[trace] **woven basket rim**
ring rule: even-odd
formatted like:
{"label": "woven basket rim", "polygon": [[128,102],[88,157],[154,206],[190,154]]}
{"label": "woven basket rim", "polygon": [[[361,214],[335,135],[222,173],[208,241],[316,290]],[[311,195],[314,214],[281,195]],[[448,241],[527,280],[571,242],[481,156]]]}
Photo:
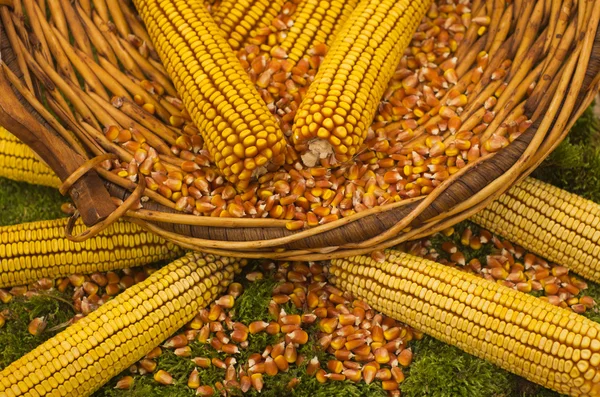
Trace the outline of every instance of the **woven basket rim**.
{"label": "woven basket rim", "polygon": [[[128,220],[187,248],[220,254],[249,257],[267,257],[285,259],[314,260],[353,255],[387,247],[448,227],[466,218],[505,191],[517,180],[526,176],[562,141],[569,127],[593,99],[592,93],[598,88],[600,72],[600,31],[596,32],[598,13],[589,10],[590,21],[594,21],[593,28],[584,29],[574,48],[581,52],[580,56],[567,56],[561,73],[556,78],[558,86],[554,98],[546,98],[542,105],[527,110],[543,113],[530,129],[507,147],[494,154],[468,165],[428,196],[376,208],[324,225],[298,231],[290,231],[285,228],[286,221],[244,218],[240,219],[200,217],[178,213],[173,209],[154,201],[145,202],[143,211],[122,211]],[[0,55],[13,71],[18,72],[17,61],[6,37],[5,25],[0,21]],[[128,186],[115,184],[115,179],[104,181],[110,195],[126,200],[137,186],[132,182]],[[20,116],[35,118],[45,129],[59,135],[18,92],[18,97],[30,114]],[[509,38],[504,44],[507,52],[514,51]],[[577,67],[581,62],[590,63],[586,70]],[[91,232],[81,236],[81,240],[91,236]],[[2,6],[3,12],[11,12],[6,6]],[[139,188],[135,195],[142,195]]]}

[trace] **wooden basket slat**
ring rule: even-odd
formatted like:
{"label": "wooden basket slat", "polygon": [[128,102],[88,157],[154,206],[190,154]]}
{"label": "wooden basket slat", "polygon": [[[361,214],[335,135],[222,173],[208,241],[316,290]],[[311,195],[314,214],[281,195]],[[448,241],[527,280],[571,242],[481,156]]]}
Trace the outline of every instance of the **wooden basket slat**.
{"label": "wooden basket slat", "polygon": [[[381,235],[409,216],[415,217],[410,226],[419,230],[435,227],[431,219],[438,219],[458,205],[481,191],[493,181],[503,176],[522,156],[538,130],[542,119],[540,118],[522,135],[510,145],[493,156],[478,163],[444,190],[425,208],[420,213],[416,212],[420,202],[414,202],[403,206],[376,212],[349,223],[343,223],[336,228],[305,237],[301,239],[280,244],[262,244],[277,239],[289,239],[299,234],[280,227],[237,227],[196,226],[164,222],[151,222],[156,226],[180,236],[185,243],[196,248],[217,251],[225,248],[224,242],[236,243],[230,254],[242,256],[258,255],[284,257],[285,253],[272,253],[275,247],[290,250],[289,257],[310,258],[312,251],[317,252],[311,257],[324,258],[328,249],[345,246],[353,252],[362,247],[361,243]],[[572,112],[589,102],[588,92],[594,80],[600,73],[600,31],[598,31],[583,84]],[[4,26],[0,26],[0,53],[3,59],[15,73],[21,76],[13,50],[7,42]],[[514,38],[525,33],[517,29],[497,51],[514,56],[517,51]],[[111,195],[125,200],[130,194],[128,190],[109,182],[104,182]],[[30,114],[46,129],[57,135],[46,121],[26,103],[20,95],[15,93]],[[144,203],[144,208],[166,214],[175,213],[175,210],[153,201]],[[467,212],[463,211],[445,220],[444,224],[461,221]],[[525,106],[528,113],[538,110],[534,101],[527,101]],[[520,169],[522,177],[532,169]],[[186,238],[193,238],[207,240],[201,243]],[[555,120],[562,107],[560,105],[559,111],[550,116]],[[496,194],[510,187],[507,183]],[[546,106],[551,102],[548,98]],[[523,30],[527,28],[520,24]],[[543,153],[544,157],[550,153]]]}

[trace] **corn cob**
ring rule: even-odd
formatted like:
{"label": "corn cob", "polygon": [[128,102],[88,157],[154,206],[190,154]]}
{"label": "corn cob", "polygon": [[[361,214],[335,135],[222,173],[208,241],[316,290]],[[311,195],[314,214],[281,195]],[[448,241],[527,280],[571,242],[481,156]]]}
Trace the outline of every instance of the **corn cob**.
{"label": "corn cob", "polygon": [[54,174],[50,168],[40,161],[31,149],[24,144],[2,127],[0,127],[0,176],[17,181],[22,181],[34,184],[55,187],[60,186],[61,182]]}
{"label": "corn cob", "polygon": [[135,4],[147,27],[150,35],[165,66],[195,123],[202,132],[206,146],[217,164],[228,180],[242,188],[247,186],[252,176],[262,172],[269,161],[282,164],[286,144],[280,128],[258,93],[203,3],[199,0],[183,1],[134,0]]}
{"label": "corn cob", "polygon": [[243,46],[246,40],[254,30],[260,27],[267,27],[281,11],[286,0],[248,0],[244,1],[230,0],[224,0],[220,4],[213,16],[216,22],[219,26],[224,36],[233,49],[238,49]]}
{"label": "corn cob", "polygon": [[600,282],[600,205],[533,178],[528,178],[515,186],[497,200],[470,219],[494,233],[502,236],[547,259],[567,267],[582,276],[596,282]]}
{"label": "corn cob", "polygon": [[80,396],[89,395],[111,378],[130,366],[147,354],[161,342],[194,317],[200,308],[205,307],[224,290],[245,262],[196,253],[190,253],[154,273],[146,280],[132,287],[56,336],[38,347],[0,372],[0,395],[6,396],[29,395],[67,395]]}
{"label": "corn cob", "polygon": [[358,2],[357,0],[340,1],[338,0],[324,1],[320,0],[305,0],[300,3],[293,16],[294,23],[290,28],[285,39],[281,44],[280,47],[291,61],[298,62],[306,53],[310,49],[318,43],[327,43],[334,40],[341,26],[347,21]]}
{"label": "corn cob", "polygon": [[[68,219],[48,220],[0,228],[0,287],[4,287],[27,284],[43,278],[56,278],[76,274],[87,274],[144,265],[161,260],[174,258],[183,252],[180,248],[153,234],[143,231],[139,226],[123,221],[116,222],[96,236],[81,243],[75,243],[64,238],[64,232]],[[82,222],[78,221],[73,232],[81,233],[85,227]]]}
{"label": "corn cob", "polygon": [[331,281],[339,287],[364,299],[376,309],[430,335],[546,387],[573,396],[600,396],[600,325],[572,312],[482,278],[424,259],[389,249],[383,262],[378,262],[367,256],[333,260],[330,269]]}
{"label": "corn cob", "polygon": [[[339,161],[345,161],[354,156],[365,139],[381,98],[402,56],[423,16],[431,4],[430,0],[415,2],[407,0],[361,0],[341,29],[328,52],[295,117],[292,137],[294,145],[299,152],[308,152],[302,157],[307,166],[314,165],[321,154],[333,151]],[[310,143],[316,146],[311,150]]]}

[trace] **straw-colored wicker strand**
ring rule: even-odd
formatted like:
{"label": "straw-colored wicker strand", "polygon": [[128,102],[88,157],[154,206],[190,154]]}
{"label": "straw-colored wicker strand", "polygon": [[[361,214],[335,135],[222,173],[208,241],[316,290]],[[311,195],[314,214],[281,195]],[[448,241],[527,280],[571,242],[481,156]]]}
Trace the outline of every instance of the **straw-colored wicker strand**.
{"label": "straw-colored wicker strand", "polygon": [[[519,21],[521,25],[524,26],[522,20],[518,19],[520,18],[524,18],[522,17],[523,13],[522,10],[523,8],[520,2],[516,2],[514,7],[519,7],[517,11],[519,12],[515,11],[515,16],[514,20],[517,24]],[[487,4],[491,8],[495,4],[492,2],[487,1],[489,2],[485,3],[479,2],[475,5],[474,3],[474,9],[477,10],[481,8],[481,7],[485,8]],[[564,72],[569,72],[568,68],[563,67],[560,71],[561,76]],[[486,196],[485,195],[481,195],[477,196],[478,200]],[[472,200],[468,202],[472,204],[475,203],[477,200]],[[507,183],[509,182],[509,179],[503,179],[504,182]],[[430,224],[426,226],[429,228],[434,227],[432,226],[434,225]],[[494,13],[492,17],[492,19],[493,19],[497,18],[494,16],[498,13]],[[244,221],[242,218],[240,225],[244,226],[243,225],[243,221]],[[564,89],[563,91],[559,91],[561,94],[565,92]],[[538,139],[542,139],[542,137],[538,135]],[[586,13],[588,13],[587,9],[589,8],[587,6],[586,8]],[[553,81],[557,81],[559,80],[557,79],[553,79]],[[545,117],[551,117],[553,116],[549,115]],[[385,242],[390,243],[394,240],[390,241]],[[496,31],[500,32],[501,28]],[[496,37],[499,34],[501,33],[496,33]],[[556,86],[558,89],[558,81]],[[551,46],[550,46],[549,48],[555,48]],[[571,69],[572,71],[572,66],[569,66]],[[461,211],[456,211],[461,213],[463,212]],[[103,61],[100,62],[104,65]],[[581,55],[585,57],[585,54]],[[252,249],[256,249],[254,248],[249,248]],[[521,165],[518,166],[521,167]],[[121,184],[124,185],[124,183]],[[251,244],[250,247],[252,247]],[[123,79],[126,80],[128,79]],[[456,207],[459,208],[461,207]]]}

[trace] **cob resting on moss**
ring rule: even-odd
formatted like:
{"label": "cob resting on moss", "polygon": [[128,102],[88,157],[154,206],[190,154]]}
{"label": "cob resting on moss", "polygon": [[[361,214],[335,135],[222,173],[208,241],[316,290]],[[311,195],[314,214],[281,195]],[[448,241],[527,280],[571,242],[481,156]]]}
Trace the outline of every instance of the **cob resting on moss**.
{"label": "cob resting on moss", "polygon": [[31,149],[16,138],[2,127],[0,127],[0,176],[14,180],[27,182],[33,184],[55,187],[60,186],[61,182],[51,169],[40,161]]}
{"label": "cob resting on moss", "polygon": [[569,268],[576,273],[590,280],[600,282],[600,205],[535,179],[527,178],[507,192],[487,207],[475,215],[471,219],[486,229],[522,246],[526,249]]}
{"label": "cob resting on moss", "polygon": [[330,269],[332,282],[340,288],[351,292],[382,312],[447,343],[455,345],[469,353],[485,359],[501,367],[544,386],[572,396],[600,396],[600,325],[572,312],[557,307],[536,298],[489,281],[431,261],[419,258],[391,249],[380,263],[367,255],[333,260]]}
{"label": "cob resting on moss", "polygon": [[[41,221],[10,226],[0,227],[0,288],[11,286],[28,284],[43,278],[55,278],[68,276],[74,274],[88,274],[145,265],[162,260],[175,258],[183,252],[179,247],[155,235],[144,231],[137,225],[124,221],[118,221],[95,236],[81,243],[75,243],[64,237],[68,218],[49,221]],[[74,233],[81,233],[86,227],[79,219],[74,228]]]}
{"label": "cob resting on moss", "polygon": [[9,397],[23,395],[69,395],[78,396],[89,395],[110,379],[140,359],[195,316],[200,309],[208,305],[228,286],[234,275],[246,262],[233,259],[191,253],[154,273],[146,280],[130,288],[89,315],[12,364],[0,372],[0,394]]}

